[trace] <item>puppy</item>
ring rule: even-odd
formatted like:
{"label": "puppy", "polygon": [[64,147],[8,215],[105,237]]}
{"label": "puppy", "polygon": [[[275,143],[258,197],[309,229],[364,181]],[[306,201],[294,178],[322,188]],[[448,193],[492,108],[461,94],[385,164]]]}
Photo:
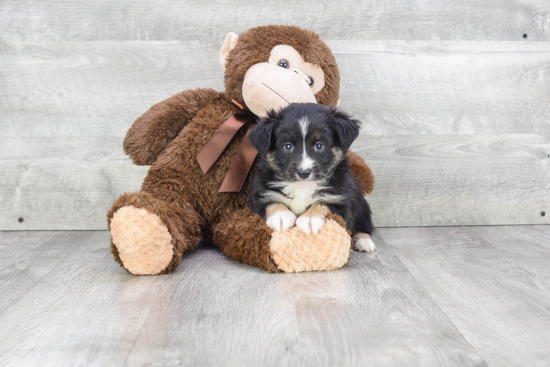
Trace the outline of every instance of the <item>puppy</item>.
{"label": "puppy", "polygon": [[326,221],[325,217],[329,212],[340,215],[345,221],[355,240],[355,248],[360,251],[372,252],[376,249],[371,237],[373,229],[370,208],[363,196],[358,179],[352,174],[346,155],[348,149],[359,133],[360,122],[352,119],[345,113],[334,108],[312,103],[294,103],[278,112],[270,111],[267,117],[262,119],[249,135],[250,142],[259,151],[260,159],[258,170],[253,181],[251,193],[252,210],[267,219],[267,225],[277,231],[283,231],[296,225],[299,229],[307,234],[318,233]]}

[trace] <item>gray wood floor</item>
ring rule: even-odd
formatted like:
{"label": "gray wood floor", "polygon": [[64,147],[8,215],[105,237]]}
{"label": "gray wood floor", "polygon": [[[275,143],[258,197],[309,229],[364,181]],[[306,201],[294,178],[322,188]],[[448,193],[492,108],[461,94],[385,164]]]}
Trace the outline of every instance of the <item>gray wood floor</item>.
{"label": "gray wood floor", "polygon": [[463,366],[478,365],[501,366],[549,366],[550,359],[550,226],[492,227],[382,228],[374,236],[379,249],[373,254],[355,254],[349,265],[334,272],[275,275],[231,261],[213,247],[203,246],[184,259],[175,274],[150,277],[132,277],[110,259],[107,231],[63,232],[0,232],[0,366],[218,366],[222,365],[241,366],[395,366]]}

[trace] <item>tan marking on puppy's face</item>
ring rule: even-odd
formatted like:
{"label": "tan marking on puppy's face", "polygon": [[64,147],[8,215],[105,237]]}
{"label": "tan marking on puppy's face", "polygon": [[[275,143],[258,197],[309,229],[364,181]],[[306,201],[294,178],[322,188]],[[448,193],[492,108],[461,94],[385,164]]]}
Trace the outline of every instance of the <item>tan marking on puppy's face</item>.
{"label": "tan marking on puppy's face", "polygon": [[333,161],[329,167],[328,167],[327,171],[332,171],[337,165],[341,163],[344,158],[344,155],[342,149],[338,147],[333,147],[332,150],[332,152],[334,156]]}
{"label": "tan marking on puppy's face", "polygon": [[277,212],[282,211],[288,211],[289,209],[283,204],[278,203],[276,204],[270,204],[266,209],[266,219],[268,219]]}
{"label": "tan marking on puppy's face", "polygon": [[269,167],[275,171],[279,171],[280,170],[278,166],[276,165],[275,160],[275,152],[269,152],[265,154],[265,159],[269,166]]}
{"label": "tan marking on puppy's face", "polygon": [[342,149],[338,147],[334,147],[333,146],[332,151],[334,155],[334,161],[340,163],[343,159],[344,156],[343,153]]}

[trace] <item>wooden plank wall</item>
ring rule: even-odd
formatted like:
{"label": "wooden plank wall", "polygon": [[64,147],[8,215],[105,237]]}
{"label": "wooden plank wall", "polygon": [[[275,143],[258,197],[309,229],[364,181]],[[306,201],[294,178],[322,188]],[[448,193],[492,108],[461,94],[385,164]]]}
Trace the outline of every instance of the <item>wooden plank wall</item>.
{"label": "wooden plank wall", "polygon": [[455,1],[415,0],[406,2],[350,1],[226,1],[212,2],[151,0],[98,2],[81,0],[67,1],[6,0],[0,3],[0,230],[51,229],[106,229],[105,214],[114,200],[123,192],[139,189],[147,168],[134,166],[121,150],[122,139],[133,121],[153,104],[181,90],[199,87],[224,88],[217,55],[225,34],[263,24],[292,24],[318,31],[334,50],[342,75],[342,107],[366,123],[354,147],[373,168],[378,182],[370,199],[376,226],[416,226],[507,224],[550,224],[550,3],[546,0],[473,0]]}

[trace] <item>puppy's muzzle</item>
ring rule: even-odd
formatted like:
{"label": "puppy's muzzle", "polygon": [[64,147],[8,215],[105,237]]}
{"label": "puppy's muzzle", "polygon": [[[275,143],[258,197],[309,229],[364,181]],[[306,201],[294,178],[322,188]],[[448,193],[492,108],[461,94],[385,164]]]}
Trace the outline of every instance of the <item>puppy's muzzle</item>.
{"label": "puppy's muzzle", "polygon": [[299,169],[297,170],[297,174],[299,178],[304,180],[310,177],[312,170],[309,168],[305,169]]}

